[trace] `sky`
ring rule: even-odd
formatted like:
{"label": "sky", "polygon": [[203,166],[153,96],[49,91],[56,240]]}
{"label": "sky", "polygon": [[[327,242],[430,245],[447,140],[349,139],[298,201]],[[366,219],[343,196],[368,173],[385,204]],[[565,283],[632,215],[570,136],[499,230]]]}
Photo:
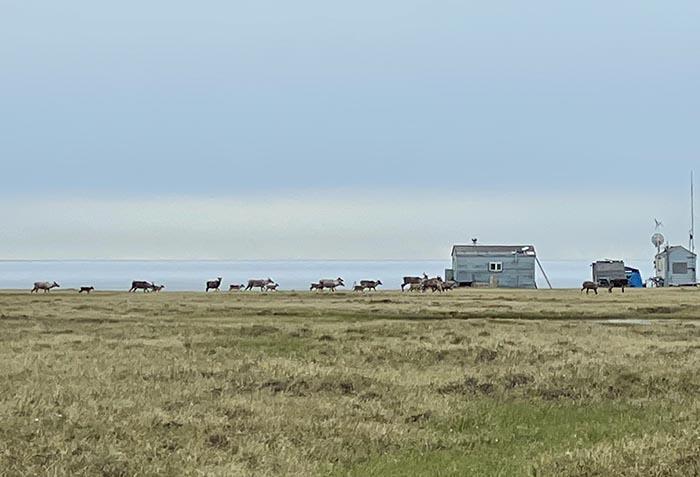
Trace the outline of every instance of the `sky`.
{"label": "sky", "polygon": [[0,0],[0,259],[125,258],[215,258],[238,259],[333,258],[408,259],[449,257],[450,246],[478,236],[482,243],[533,243],[549,259],[644,258],[654,253],[649,241],[655,216],[664,220],[663,231],[673,243],[686,243],[689,224],[688,174],[696,166],[700,142],[700,55],[700,3],[693,1],[560,2],[400,0],[339,2],[317,1],[123,1],[119,2]]}

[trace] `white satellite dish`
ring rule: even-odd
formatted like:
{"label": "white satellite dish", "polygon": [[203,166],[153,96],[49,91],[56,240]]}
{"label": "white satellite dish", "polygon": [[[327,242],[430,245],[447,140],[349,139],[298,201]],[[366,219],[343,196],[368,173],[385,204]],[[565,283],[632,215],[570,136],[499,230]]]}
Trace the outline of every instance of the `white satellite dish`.
{"label": "white satellite dish", "polygon": [[651,238],[651,242],[655,247],[659,248],[664,244],[665,240],[664,236],[660,233],[659,234],[658,232],[653,234]]}

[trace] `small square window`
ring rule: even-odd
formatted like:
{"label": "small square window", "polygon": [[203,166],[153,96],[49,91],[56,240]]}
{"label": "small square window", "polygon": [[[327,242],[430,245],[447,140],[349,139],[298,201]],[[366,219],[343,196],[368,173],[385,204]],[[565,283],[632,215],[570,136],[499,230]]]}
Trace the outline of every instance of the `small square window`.
{"label": "small square window", "polygon": [[688,267],[686,262],[673,262],[672,265],[672,273],[677,274],[684,274],[688,273]]}
{"label": "small square window", "polygon": [[503,266],[502,262],[489,262],[489,271],[492,272],[502,272],[502,268]]}

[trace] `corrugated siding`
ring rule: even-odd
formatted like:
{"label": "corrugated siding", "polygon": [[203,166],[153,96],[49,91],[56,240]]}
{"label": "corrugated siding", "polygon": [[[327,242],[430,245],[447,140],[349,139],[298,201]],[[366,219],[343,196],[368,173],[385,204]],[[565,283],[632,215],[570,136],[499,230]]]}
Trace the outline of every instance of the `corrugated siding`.
{"label": "corrugated siding", "polygon": [[593,263],[592,272],[593,280],[597,282],[602,279],[615,280],[624,280],[626,276],[624,263],[622,261],[608,262],[603,262],[599,261]]}
{"label": "corrugated siding", "polygon": [[[498,278],[499,287],[510,288],[536,288],[535,275],[535,256],[516,256],[510,255],[454,255],[452,264],[455,280],[459,282],[469,282],[481,284],[489,284],[492,275]],[[503,262],[503,272],[489,272],[489,262]]]}
{"label": "corrugated siding", "polygon": [[[665,266],[666,277],[665,281],[667,286],[695,284],[696,282],[696,257],[685,250],[681,248],[676,248],[669,251],[669,256]],[[673,266],[678,263],[685,263],[687,268],[687,273],[673,273]]]}

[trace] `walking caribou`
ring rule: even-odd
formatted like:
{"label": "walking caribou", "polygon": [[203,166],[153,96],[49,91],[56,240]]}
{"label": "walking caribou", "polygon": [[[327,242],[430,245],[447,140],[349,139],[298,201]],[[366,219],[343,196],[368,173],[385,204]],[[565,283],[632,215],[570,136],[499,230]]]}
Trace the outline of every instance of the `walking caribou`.
{"label": "walking caribou", "polygon": [[93,286],[81,286],[78,293],[82,293],[84,292],[88,294],[95,289],[94,288]]}
{"label": "walking caribou", "polygon": [[268,278],[264,280],[262,279],[252,279],[248,280],[248,283],[246,287],[245,286],[245,291],[251,290],[254,288],[260,288],[261,291],[264,291],[264,288],[269,284],[273,284],[274,282],[273,280],[268,277]]}
{"label": "walking caribou", "polygon": [[57,282],[53,281],[54,282],[35,282],[34,285],[33,290],[32,288],[31,293],[37,292],[38,294],[38,290],[43,290],[45,293],[50,291],[50,289],[60,287],[60,286]]}
{"label": "walking caribou", "polygon": [[[427,280],[428,278],[427,274],[423,272],[423,277],[411,276],[404,276],[403,278],[403,282],[401,286],[401,290],[404,291],[404,290],[407,285],[420,284],[422,280]],[[408,287],[411,289],[414,287]]]}
{"label": "walking caribou", "polygon": [[361,280],[360,282],[360,286],[364,289],[376,291],[376,287],[382,284],[381,280]]}
{"label": "walking caribou", "polygon": [[318,288],[322,290],[326,288],[330,289],[333,292],[335,292],[335,289],[340,286],[344,287],[345,286],[342,278],[338,277],[336,280],[330,279],[323,279],[319,280],[318,284],[312,284],[312,290],[314,285],[318,285],[317,289]]}
{"label": "walking caribou", "polygon": [[216,280],[211,280],[206,282],[206,288],[205,292],[208,292],[210,288],[211,289],[218,291],[220,291],[220,287],[222,279],[223,278],[218,276]]}
{"label": "walking caribou", "polygon": [[458,282],[454,280],[448,280],[444,282],[443,281],[442,287],[444,291],[452,290],[453,289],[459,286]]}
{"label": "walking caribou", "polygon": [[154,284],[147,281],[140,281],[134,280],[136,281],[132,281],[132,285],[130,289],[129,288],[129,292],[134,292],[140,289],[146,292],[153,289],[154,288]]}
{"label": "walking caribou", "polygon": [[598,284],[592,281],[584,281],[582,285],[581,292],[581,293],[585,290],[587,295],[591,289],[592,290],[593,290],[596,295],[598,294],[597,290],[598,288]]}
{"label": "walking caribou", "polygon": [[421,281],[421,291],[423,292],[430,288],[432,292],[438,291],[441,292],[443,291],[443,283],[442,278],[438,276],[439,277],[433,278],[426,278]]}

